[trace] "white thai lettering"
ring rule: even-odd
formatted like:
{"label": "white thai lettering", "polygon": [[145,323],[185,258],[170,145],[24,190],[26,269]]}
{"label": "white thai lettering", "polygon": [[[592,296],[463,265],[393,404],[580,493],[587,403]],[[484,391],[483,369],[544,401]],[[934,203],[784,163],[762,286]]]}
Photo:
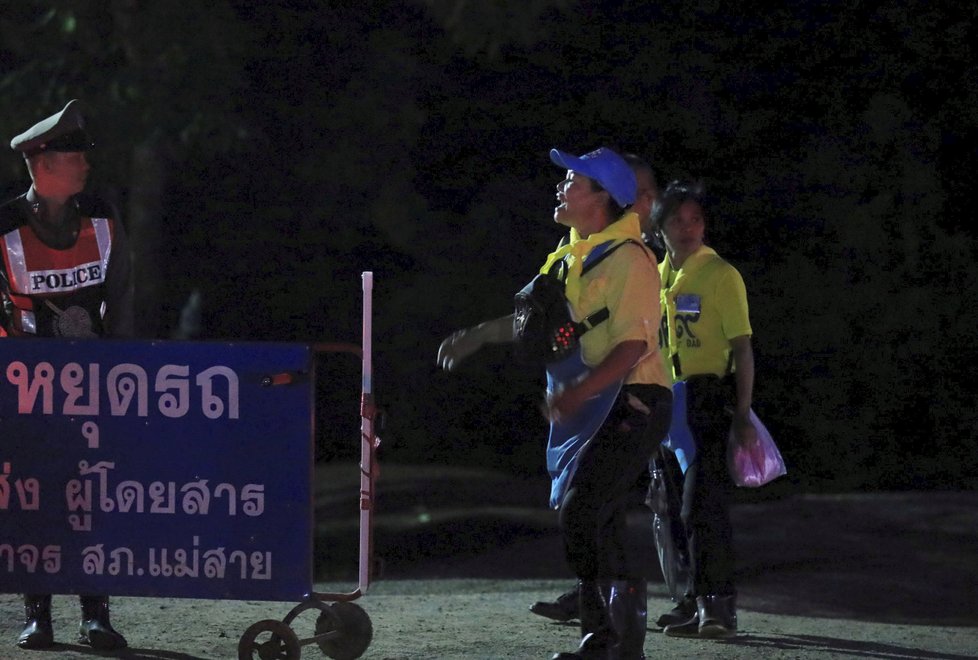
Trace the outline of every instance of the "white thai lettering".
{"label": "white thai lettering", "polygon": [[[146,555],[140,558],[132,548],[124,546],[107,550],[102,543],[82,548],[82,567],[86,575],[150,576],[155,578],[221,580],[259,580],[266,581],[272,579],[273,553],[269,551],[254,550],[249,553],[242,550],[229,550],[222,546],[209,549],[201,547],[201,538],[193,535],[190,548],[152,547],[145,549]],[[15,561],[19,553],[23,565],[29,564],[24,559],[24,552],[33,550],[32,546],[23,546],[16,548],[11,545],[0,545],[0,559],[5,559],[11,573],[18,568]],[[45,561],[44,570],[49,573],[60,571],[60,546],[47,546],[41,556]],[[234,562],[238,563],[238,570],[233,572],[228,570]]]}
{"label": "white thai lettering", "polygon": [[[150,416],[150,377],[140,365],[126,363],[113,365],[107,371],[98,363],[81,364],[72,362],[57,368],[47,361],[29,365],[16,360],[6,365],[6,380],[17,387],[18,413],[35,414],[39,398],[42,415],[53,415],[55,395],[64,400],[61,412],[65,415],[100,415],[102,393],[107,392],[111,416],[135,415],[142,417]],[[200,413],[208,419],[238,419],[240,414],[239,376],[229,367],[219,365],[206,368],[194,377],[188,365],[166,365],[161,366],[155,375],[153,391],[158,395],[156,409],[168,418],[181,418],[193,413],[192,403],[198,403]],[[223,389],[215,387],[214,376],[222,376],[221,383],[226,383]],[[85,438],[97,444],[99,438],[90,434]]]}

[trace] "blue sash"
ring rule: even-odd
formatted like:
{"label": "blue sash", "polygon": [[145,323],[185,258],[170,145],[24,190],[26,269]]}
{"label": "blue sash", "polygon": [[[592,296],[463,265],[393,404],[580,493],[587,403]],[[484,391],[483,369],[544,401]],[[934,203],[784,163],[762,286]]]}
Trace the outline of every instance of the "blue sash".
{"label": "blue sash", "polygon": [[[547,449],[547,467],[552,479],[550,506],[555,509],[559,507],[576,471],[581,454],[602,425],[610,412],[623,383],[622,379],[586,401],[574,415],[551,423]],[[579,346],[569,356],[560,361],[547,365],[547,389],[549,395],[577,382],[590,370],[583,361],[581,347]]]}
{"label": "blue sash", "polygon": [[683,473],[685,473],[695,457],[696,447],[694,439],[688,425],[686,412],[687,408],[687,389],[685,381],[678,381],[672,385],[673,396],[671,425],[668,435],[662,444],[668,449],[675,453]]}
{"label": "blue sash", "polygon": [[[548,470],[552,479],[550,506],[555,509],[559,507],[576,471],[582,452],[604,423],[614,404],[624,381],[621,379],[585,402],[574,416],[551,423],[546,454]],[[546,365],[547,381],[547,391],[549,395],[578,382],[587,374],[590,368],[583,361],[582,348],[579,342],[566,357]],[[593,247],[584,260],[582,274],[594,267],[621,245],[635,241],[628,239],[615,245],[612,239]],[[592,319],[608,309],[604,309],[587,318]],[[606,320],[602,317],[595,325]]]}

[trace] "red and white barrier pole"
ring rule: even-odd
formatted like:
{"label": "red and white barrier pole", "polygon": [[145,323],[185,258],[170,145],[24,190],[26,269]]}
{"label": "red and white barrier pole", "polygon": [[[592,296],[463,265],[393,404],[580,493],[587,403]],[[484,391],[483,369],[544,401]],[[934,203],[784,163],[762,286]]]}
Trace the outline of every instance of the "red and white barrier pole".
{"label": "red and white barrier pole", "polygon": [[372,523],[374,483],[377,472],[375,461],[375,452],[380,442],[375,433],[375,424],[376,410],[372,390],[372,308],[373,272],[362,272],[363,290],[362,344],[361,450],[360,536],[359,577],[359,591],[365,593],[370,584],[372,568]]}

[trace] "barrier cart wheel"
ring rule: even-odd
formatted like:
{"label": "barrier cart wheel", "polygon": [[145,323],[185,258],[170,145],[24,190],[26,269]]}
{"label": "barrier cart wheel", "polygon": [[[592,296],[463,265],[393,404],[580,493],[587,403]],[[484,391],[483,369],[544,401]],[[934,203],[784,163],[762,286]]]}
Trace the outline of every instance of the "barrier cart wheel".
{"label": "barrier cart wheel", "polygon": [[[300,659],[300,647],[316,644],[325,655],[335,660],[355,660],[364,654],[372,641],[373,629],[369,615],[359,606],[350,602],[366,593],[374,571],[379,570],[372,555],[372,522],[374,503],[374,487],[378,472],[376,454],[381,442],[375,431],[375,422],[381,416],[372,396],[371,308],[372,273],[366,271],[363,275],[364,300],[362,348],[352,344],[321,343],[313,346],[316,352],[348,352],[360,356],[362,364],[362,387],[360,405],[360,457],[359,548],[357,588],[351,592],[339,593],[316,592],[303,585],[304,600],[293,608],[282,621],[262,620],[250,626],[241,637],[238,647],[239,660]],[[298,639],[291,626],[300,615],[314,609],[319,611],[315,624],[315,636]],[[285,372],[267,375],[262,381],[263,386],[284,386],[294,382],[292,374]]]}
{"label": "barrier cart wheel", "polygon": [[323,609],[317,620],[315,629],[317,636],[335,633],[317,642],[322,652],[335,660],[354,660],[362,656],[372,641],[372,624],[368,614],[359,606],[351,602],[334,602],[327,608]]}
{"label": "barrier cart wheel", "polygon": [[[256,622],[247,629],[239,640],[238,651],[238,660],[299,660],[301,652],[299,642],[296,635],[288,625],[278,620],[268,619]],[[268,632],[267,639],[262,636]]]}

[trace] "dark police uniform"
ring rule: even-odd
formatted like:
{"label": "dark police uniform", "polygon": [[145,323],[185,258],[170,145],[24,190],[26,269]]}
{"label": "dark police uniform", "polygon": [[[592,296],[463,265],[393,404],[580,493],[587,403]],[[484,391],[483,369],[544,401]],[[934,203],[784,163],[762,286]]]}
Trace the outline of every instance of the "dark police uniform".
{"label": "dark police uniform", "polygon": [[0,333],[16,336],[83,338],[90,337],[131,337],[133,328],[131,270],[131,260],[125,231],[110,207],[96,198],[80,194],[71,199],[59,224],[47,218],[41,200],[32,201],[32,190],[0,207],[0,301]]}
{"label": "dark police uniform", "polygon": [[[0,337],[88,338],[132,336],[133,327],[133,296],[131,276],[131,259],[124,229],[109,206],[94,197],[80,193],[69,197],[60,210],[52,210],[33,185],[29,191],[0,207]],[[60,112],[45,119],[11,140],[11,147],[29,159],[46,152],[83,152],[95,146],[85,129],[79,102],[73,100]],[[81,595],[82,618],[78,641],[102,651],[126,647],[126,639],[112,628],[109,618],[109,598],[103,595]],[[22,648],[43,648],[54,645],[50,594],[26,594],[25,599],[25,627],[17,642]]]}

